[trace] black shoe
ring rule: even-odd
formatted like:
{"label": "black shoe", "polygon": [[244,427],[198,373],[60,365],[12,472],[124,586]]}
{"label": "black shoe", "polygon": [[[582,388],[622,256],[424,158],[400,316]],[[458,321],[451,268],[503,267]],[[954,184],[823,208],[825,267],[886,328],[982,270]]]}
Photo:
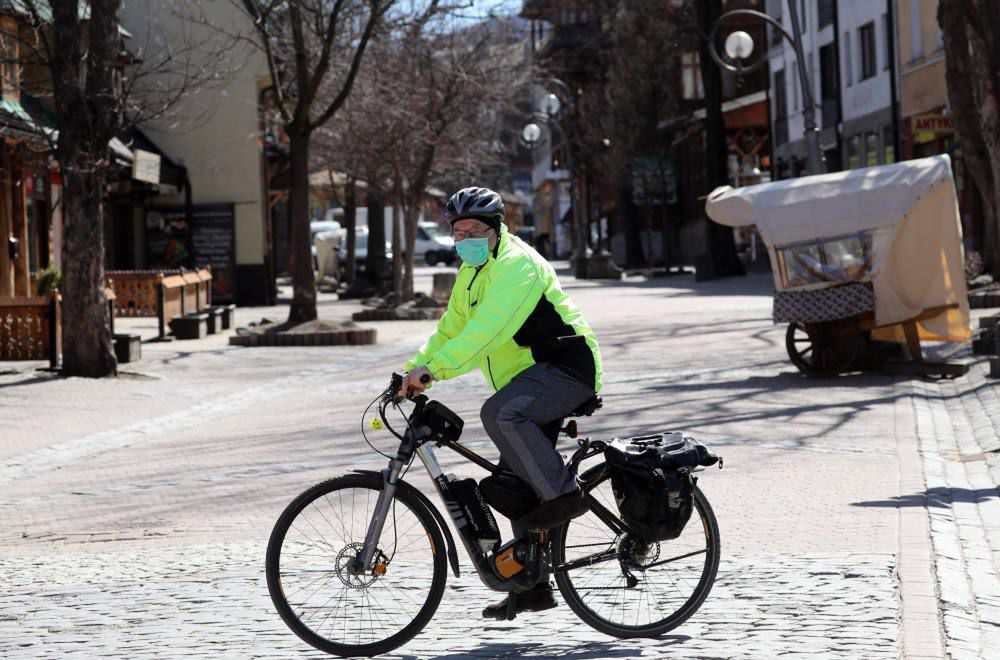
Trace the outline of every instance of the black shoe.
{"label": "black shoe", "polygon": [[[538,585],[528,591],[516,595],[514,614],[526,611],[542,611],[554,608],[558,605],[554,597],[552,584],[547,582]],[[483,618],[492,619],[506,620],[508,615],[508,597],[499,602],[487,606],[482,612]]]}
{"label": "black shoe", "polygon": [[516,521],[516,528],[532,531],[545,531],[558,526],[573,518],[580,516],[589,509],[581,489],[577,488],[574,492],[543,502],[534,510]]}

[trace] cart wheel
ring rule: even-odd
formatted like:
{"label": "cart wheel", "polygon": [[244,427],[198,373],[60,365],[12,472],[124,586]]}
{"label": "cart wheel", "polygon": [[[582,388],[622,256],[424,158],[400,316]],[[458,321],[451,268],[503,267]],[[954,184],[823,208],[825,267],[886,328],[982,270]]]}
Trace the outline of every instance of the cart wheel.
{"label": "cart wheel", "polygon": [[786,348],[792,362],[801,372],[811,377],[831,377],[848,370],[854,362],[864,341],[864,337],[852,320],[844,320],[810,324],[790,323],[786,333]]}

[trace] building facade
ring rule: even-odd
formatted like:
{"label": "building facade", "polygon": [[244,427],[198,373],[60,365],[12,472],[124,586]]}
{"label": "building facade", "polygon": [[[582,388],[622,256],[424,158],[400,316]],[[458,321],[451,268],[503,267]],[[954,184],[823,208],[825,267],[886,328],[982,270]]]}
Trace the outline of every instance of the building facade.
{"label": "building facade", "polygon": [[[788,1],[792,1],[800,23],[801,39],[808,81],[815,103],[816,122],[820,131],[819,140],[828,172],[895,162],[897,158],[897,115],[894,6],[892,1],[858,2],[854,0],[766,0],[767,13],[781,23],[787,32],[794,33]],[[771,28],[768,53],[771,81],[771,95],[776,179],[798,176],[805,172],[806,154],[804,109],[806,103],[795,50],[779,32]]]}
{"label": "building facade", "polygon": [[[225,72],[224,79],[208,88],[185,93],[170,110],[168,117],[140,127],[162,150],[163,154],[186,170],[189,190],[160,185],[160,195],[147,205],[137,226],[135,268],[173,267],[186,260],[212,266],[215,295],[222,300],[232,300],[244,304],[268,304],[273,298],[274,281],[271,209],[281,198],[269,194],[266,132],[261,120],[269,78],[263,53],[244,42],[235,46],[224,63],[200,62],[196,65],[214,65]],[[206,25],[224,26],[227,32],[253,33],[249,17],[233,2],[200,3],[201,25],[150,0],[124,4],[121,21],[139,43],[148,43],[150,48],[189,49],[201,42],[205,53],[216,52],[219,41],[231,38]]]}
{"label": "building facade", "polygon": [[901,153],[902,159],[917,158],[946,153],[951,157],[958,195],[963,233],[966,249],[980,251],[985,240],[983,214],[979,196],[972,179],[965,171],[961,148],[956,138],[947,87],[945,54],[942,35],[937,19],[938,0],[895,0],[897,23],[897,57],[900,73],[900,133]]}

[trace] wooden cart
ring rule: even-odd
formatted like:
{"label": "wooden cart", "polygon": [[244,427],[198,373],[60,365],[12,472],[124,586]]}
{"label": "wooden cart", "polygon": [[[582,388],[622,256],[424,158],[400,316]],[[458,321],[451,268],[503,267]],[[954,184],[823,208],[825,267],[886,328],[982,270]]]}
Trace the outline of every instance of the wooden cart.
{"label": "wooden cart", "polygon": [[850,371],[874,369],[959,377],[968,370],[964,363],[925,360],[920,341],[967,342],[971,337],[957,201],[948,156],[939,156],[896,164],[737,188],[719,188],[709,196],[706,212],[713,220],[731,226],[756,225],[767,246],[775,279],[774,321],[788,323],[785,346],[793,365],[809,376],[831,376]]}

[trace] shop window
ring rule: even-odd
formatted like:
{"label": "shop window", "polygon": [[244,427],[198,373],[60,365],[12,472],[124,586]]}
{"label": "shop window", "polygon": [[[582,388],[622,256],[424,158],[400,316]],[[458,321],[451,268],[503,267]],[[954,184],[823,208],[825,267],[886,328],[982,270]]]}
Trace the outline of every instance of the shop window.
{"label": "shop window", "polygon": [[882,129],[882,137],[885,156],[884,161],[887,164],[891,164],[896,162],[896,158],[894,140],[893,131],[891,126],[884,126]]}
{"label": "shop window", "polygon": [[867,132],[865,135],[865,167],[871,167],[879,164],[878,157],[878,133],[874,132]]}
{"label": "shop window", "polygon": [[861,167],[861,135],[855,135],[850,138],[848,142],[848,169],[856,169]]}

